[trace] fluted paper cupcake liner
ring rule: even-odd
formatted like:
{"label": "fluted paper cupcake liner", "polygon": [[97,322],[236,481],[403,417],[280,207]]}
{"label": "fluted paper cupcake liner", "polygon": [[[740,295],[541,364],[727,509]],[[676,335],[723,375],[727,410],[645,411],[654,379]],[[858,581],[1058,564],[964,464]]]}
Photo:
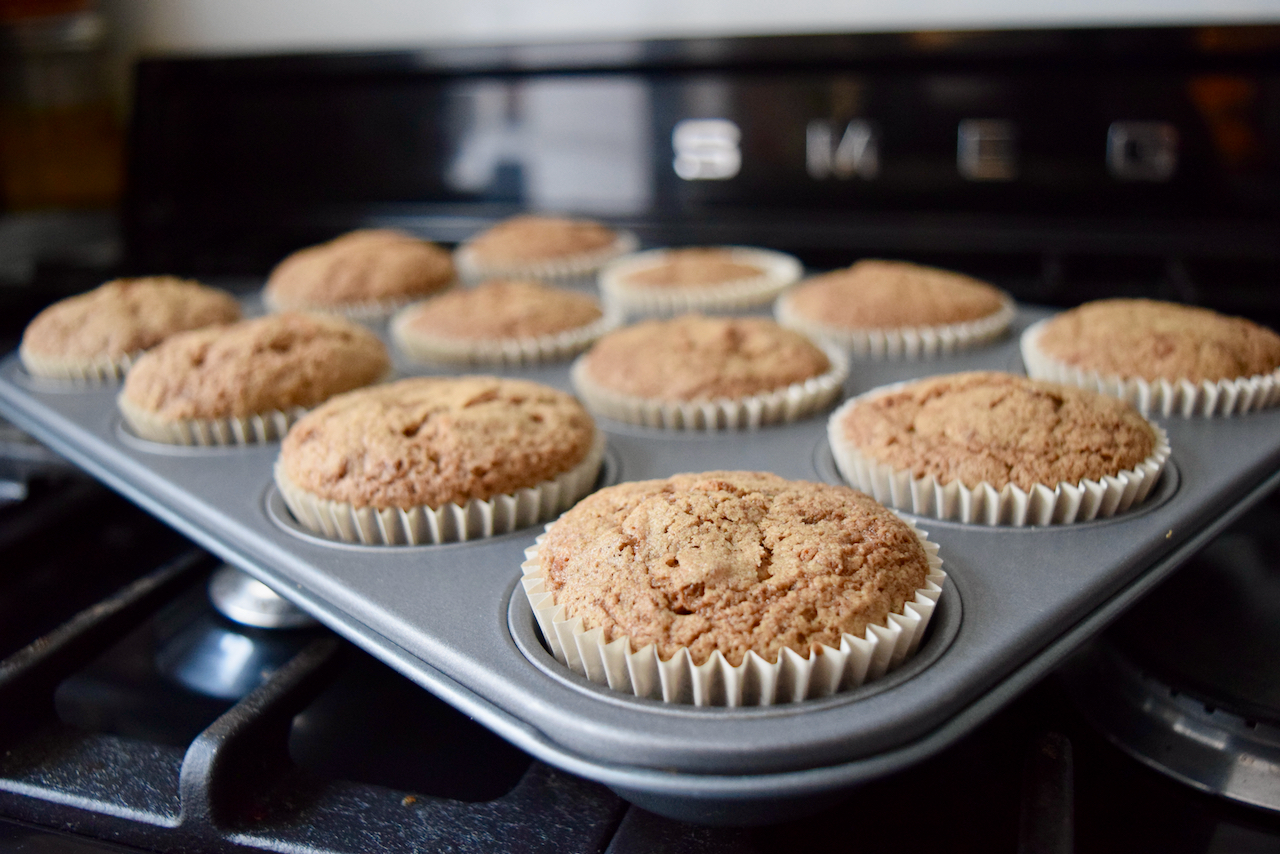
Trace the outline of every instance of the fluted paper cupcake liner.
{"label": "fluted paper cupcake liner", "polygon": [[469,243],[462,244],[454,253],[454,262],[460,277],[467,281],[479,281],[495,278],[518,279],[533,279],[564,284],[571,283],[593,284],[596,272],[605,264],[617,257],[634,251],[639,244],[635,235],[629,232],[619,232],[613,244],[596,250],[560,258],[504,264],[500,263],[486,263],[482,258],[476,258]]}
{"label": "fluted paper cupcake liner", "polygon": [[946,578],[936,544],[928,541],[924,533],[905,519],[924,547],[930,565],[925,584],[904,607],[901,614],[889,613],[885,625],[870,625],[861,638],[845,632],[838,648],[821,644],[818,651],[803,655],[784,647],[773,663],[750,651],[736,667],[717,650],[701,665],[695,664],[685,646],[664,662],[652,644],[633,651],[629,635],[606,642],[602,628],[585,629],[581,618],[569,618],[546,589],[537,554],[545,533],[526,552],[522,584],[544,639],[558,661],[580,675],[616,691],[669,702],[705,706],[759,706],[823,697],[862,686],[898,667],[916,651],[933,614]]}
{"label": "fluted paper cupcake liner", "polygon": [[101,357],[94,359],[79,359],[49,356],[33,353],[24,347],[19,349],[20,360],[29,375],[40,378],[71,381],[78,383],[99,385],[115,383],[123,379],[134,362],[141,357],[143,350],[115,358]]}
{"label": "fluted paper cupcake liner", "polygon": [[1000,309],[991,315],[976,320],[953,324],[885,329],[846,329],[815,322],[797,314],[791,304],[791,293],[784,293],[775,304],[775,318],[783,325],[800,330],[814,338],[841,346],[859,359],[926,359],[949,355],[987,342],[1001,335],[1008,327],[1017,313],[1012,299],[1006,296]]}
{"label": "fluted paper cupcake liner", "polygon": [[451,338],[427,335],[405,328],[415,304],[402,309],[393,319],[390,328],[395,347],[415,361],[458,364],[518,366],[567,360],[580,353],[606,332],[618,326],[621,318],[610,311],[589,325],[548,335],[486,340]]}
{"label": "fluted paper cupcake liner", "polygon": [[1045,354],[1037,344],[1048,320],[1043,320],[1025,330],[1020,340],[1022,356],[1028,375],[1037,379],[1046,379],[1095,391],[1127,401],[1145,416],[1190,418],[1234,415],[1280,405],[1280,367],[1271,373],[1227,380],[1194,382],[1187,379],[1149,381],[1141,378],[1110,375],[1065,364]]}
{"label": "fluted paper cupcake liner", "polygon": [[731,261],[760,268],[762,272],[757,275],[718,284],[696,287],[646,287],[629,284],[626,277],[663,263],[670,250],[657,249],[626,256],[609,263],[599,274],[600,289],[607,304],[631,316],[647,315],[670,316],[692,312],[737,311],[768,304],[785,288],[799,279],[803,271],[801,263],[794,257],[781,252],[747,247],[719,247],[729,253]]}
{"label": "fluted paper cupcake liner", "polygon": [[257,444],[282,439],[292,424],[308,412],[305,408],[295,407],[285,410],[274,410],[245,416],[216,419],[167,419],[140,407],[127,399],[122,392],[117,398],[119,409],[134,434],[141,438],[160,443],[190,446],[217,446]]}
{"label": "fluted paper cupcake liner", "polygon": [[334,540],[371,545],[421,545],[473,540],[494,536],[547,521],[565,511],[591,490],[597,478],[605,446],[605,435],[599,430],[585,459],[572,469],[551,480],[508,494],[499,495],[487,500],[472,499],[464,505],[451,503],[438,508],[419,506],[407,509],[360,507],[320,498],[298,487],[287,478],[278,459],[274,467],[274,479],[283,499],[296,520],[308,530]]}
{"label": "fluted paper cupcake liner", "polygon": [[830,361],[830,369],[816,377],[775,390],[745,397],[687,401],[665,401],[618,393],[602,387],[590,378],[585,367],[585,356],[576,360],[571,370],[571,377],[575,390],[587,408],[596,414],[634,425],[679,430],[750,430],[771,424],[792,422],[812,415],[826,408],[839,396],[848,373],[848,356],[838,348],[821,346]]}
{"label": "fluted paper cupcake liner", "polygon": [[428,294],[397,299],[369,300],[337,304],[301,303],[283,305],[266,289],[262,294],[264,307],[271,313],[294,311],[336,315],[361,323],[376,323],[391,317],[404,308],[427,297],[440,294],[456,286],[456,280],[443,287]]}
{"label": "fluted paper cupcake liner", "polygon": [[992,526],[1014,526],[1066,524],[1110,517],[1142,503],[1158,480],[1171,453],[1166,431],[1150,423],[1157,439],[1152,454],[1134,468],[1096,480],[1084,479],[1077,483],[1037,484],[1027,491],[1011,483],[999,489],[985,481],[970,488],[957,480],[942,485],[934,476],[914,477],[911,471],[870,460],[841,436],[841,422],[848,411],[871,397],[894,391],[906,384],[894,384],[851,399],[832,413],[828,423],[828,440],[838,468],[845,481],[889,506],[921,516]]}

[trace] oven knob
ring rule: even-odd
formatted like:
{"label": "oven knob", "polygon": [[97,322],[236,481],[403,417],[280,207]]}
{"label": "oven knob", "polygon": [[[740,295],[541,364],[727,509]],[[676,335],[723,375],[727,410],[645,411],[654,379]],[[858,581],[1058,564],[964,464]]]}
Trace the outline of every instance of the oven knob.
{"label": "oven knob", "polygon": [[809,175],[817,181],[830,177],[845,180],[855,177],[870,180],[876,178],[879,172],[879,134],[875,127],[866,119],[854,119],[847,124],[837,140],[838,127],[832,122],[825,120],[812,120],[806,128],[806,167]]}
{"label": "oven knob", "polygon": [[1168,181],[1177,169],[1179,136],[1176,128],[1172,123],[1155,121],[1115,121],[1109,127],[1107,137],[1107,167],[1112,176],[1121,181],[1138,181],[1161,182]]}
{"label": "oven knob", "polygon": [[726,119],[686,119],[676,124],[672,136],[674,155],[673,167],[677,176],[686,181],[711,180],[726,180],[735,177],[741,169],[741,153],[739,147],[742,132],[735,123]]}
{"label": "oven knob", "polygon": [[959,122],[957,137],[957,169],[962,177],[971,181],[1012,181],[1018,176],[1017,127],[1012,121],[991,119],[966,119]]}

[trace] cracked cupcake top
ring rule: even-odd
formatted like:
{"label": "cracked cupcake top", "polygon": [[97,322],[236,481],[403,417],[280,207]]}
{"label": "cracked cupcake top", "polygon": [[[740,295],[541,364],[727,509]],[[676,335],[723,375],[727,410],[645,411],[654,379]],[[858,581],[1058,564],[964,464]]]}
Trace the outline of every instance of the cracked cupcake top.
{"label": "cracked cupcake top", "polygon": [[629,635],[633,651],[655,643],[660,658],[668,659],[681,647],[688,647],[695,664],[704,663],[717,649],[735,666],[751,650],[772,663],[784,646],[806,656],[818,643],[838,648],[843,632],[861,636],[869,624],[884,624],[890,612],[900,613],[927,578],[928,560],[919,539],[901,519],[866,495],[847,487],[790,480],[768,473],[719,471],[622,484],[598,491],[581,501],[550,528],[537,553],[547,588],[570,617],[581,617],[587,629],[602,627],[610,640]]}
{"label": "cracked cupcake top", "polygon": [[381,302],[404,302],[442,290],[453,282],[454,271],[451,254],[443,248],[405,233],[389,229],[365,229],[347,233],[325,243],[299,250],[282,260],[271,273],[266,286],[266,297],[277,307],[283,309],[322,309]]}
{"label": "cracked cupcake top", "polygon": [[240,306],[233,296],[223,291],[171,276],[112,280],[89,292],[57,302],[38,314],[27,327],[22,340],[22,349],[40,356],[73,359],[118,358],[151,348],[173,333],[237,320],[241,317]]}
{"label": "cracked cupcake top", "polygon": [[1046,324],[1036,344],[1043,353],[1061,362],[1110,376],[1138,377],[1146,380],[1185,379],[1193,382],[1227,380],[1270,373],[1280,367],[1280,335],[1247,319],[1225,316],[1208,309],[1143,299],[1111,299],[1092,302],[1059,314]]}
{"label": "cracked cupcake top", "polygon": [[361,507],[388,508],[425,506],[436,509],[448,503],[464,504],[471,499],[485,500],[550,480],[584,462],[596,434],[593,419],[572,396],[538,383],[483,376],[451,378],[418,377],[350,392],[331,399],[296,423],[283,441],[280,458],[284,473],[294,485],[321,498]]}
{"label": "cracked cupcake top", "polygon": [[867,259],[848,267],[810,278],[795,286],[788,295],[792,312],[810,322],[840,329],[893,329],[911,327],[947,325],[977,320],[998,313],[1005,303],[1004,294],[992,285],[959,273],[902,261]]}
{"label": "cracked cupcake top", "polygon": [[998,490],[1011,483],[1026,491],[1035,485],[1094,480],[1136,467],[1154,451],[1157,436],[1150,425],[1129,403],[1090,391],[998,372],[975,372],[939,376],[910,383],[900,389],[873,395],[851,407],[838,424],[838,435],[871,460],[910,472],[917,478],[933,475],[942,485],[958,480],[970,489],[985,481]]}
{"label": "cracked cupcake top", "polygon": [[336,317],[291,313],[284,313],[175,335],[144,355],[130,370],[122,394],[136,406],[167,419],[219,419],[315,405],[335,394],[375,382],[386,376],[391,364],[381,340],[365,327]]}
{"label": "cracked cupcake top", "polygon": [[739,398],[783,388],[819,376],[831,368],[827,355],[804,335],[764,318],[727,318],[687,315],[668,320],[652,320],[617,330],[602,337],[584,357],[585,374],[598,385],[613,392],[658,400],[711,400],[719,398]]}

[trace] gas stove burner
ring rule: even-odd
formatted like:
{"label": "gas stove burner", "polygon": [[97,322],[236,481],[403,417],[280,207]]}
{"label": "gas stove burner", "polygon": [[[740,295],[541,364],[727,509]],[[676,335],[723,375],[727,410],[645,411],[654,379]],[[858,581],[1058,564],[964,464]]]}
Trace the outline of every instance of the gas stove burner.
{"label": "gas stove burner", "polygon": [[1280,679],[1276,678],[1275,650],[1280,649],[1280,575],[1275,558],[1280,547],[1280,496],[1272,495],[1196,556],[1180,572],[1133,609],[1064,672],[1083,711],[1123,749],[1145,763],[1198,788],[1265,809],[1280,811]]}
{"label": "gas stove burner", "polygon": [[1245,718],[1182,692],[1148,673],[1102,642],[1074,660],[1062,673],[1083,713],[1119,747],[1145,764],[1195,788],[1250,805],[1280,812],[1280,726]]}
{"label": "gas stove burner", "polygon": [[215,608],[229,619],[237,623],[258,628],[277,629],[294,629],[319,625],[312,617],[266,585],[233,566],[224,565],[213,573],[209,580],[208,589],[210,599]]}

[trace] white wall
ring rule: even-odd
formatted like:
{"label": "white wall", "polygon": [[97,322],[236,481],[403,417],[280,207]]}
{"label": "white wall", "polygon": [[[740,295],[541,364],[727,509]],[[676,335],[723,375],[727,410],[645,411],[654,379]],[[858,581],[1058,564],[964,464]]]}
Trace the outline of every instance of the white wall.
{"label": "white wall", "polygon": [[787,33],[1148,24],[1280,22],[1280,0],[970,0],[751,0],[103,0],[127,52],[230,53],[381,49],[452,44]]}

